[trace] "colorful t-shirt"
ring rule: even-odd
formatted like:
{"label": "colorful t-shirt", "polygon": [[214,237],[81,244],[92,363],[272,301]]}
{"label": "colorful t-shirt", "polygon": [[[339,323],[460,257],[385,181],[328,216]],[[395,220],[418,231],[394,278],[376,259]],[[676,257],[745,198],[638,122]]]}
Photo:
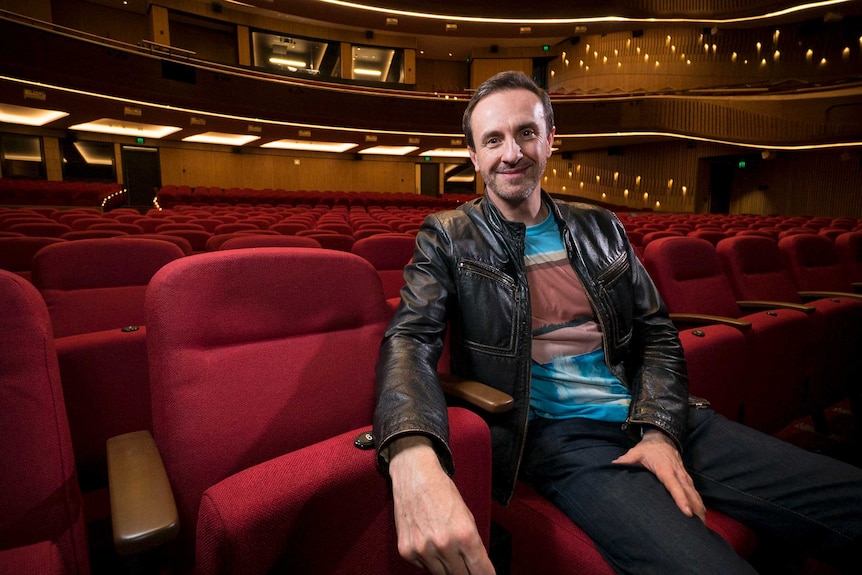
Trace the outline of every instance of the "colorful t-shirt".
{"label": "colorful t-shirt", "polygon": [[569,263],[564,245],[555,220],[550,215],[543,223],[527,227],[525,261],[531,297],[532,315],[532,377],[531,408],[534,416],[557,419],[579,417],[607,421],[625,421],[631,400],[629,392],[613,374],[605,363],[602,345],[602,333],[582,284]]}

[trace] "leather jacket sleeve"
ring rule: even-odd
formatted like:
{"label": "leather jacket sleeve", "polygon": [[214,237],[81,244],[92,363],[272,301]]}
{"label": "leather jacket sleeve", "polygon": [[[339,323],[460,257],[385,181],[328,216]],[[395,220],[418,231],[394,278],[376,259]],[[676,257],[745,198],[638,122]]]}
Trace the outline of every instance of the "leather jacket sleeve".
{"label": "leather jacket sleeve", "polygon": [[384,473],[388,466],[388,446],[398,437],[414,434],[421,434],[431,438],[443,466],[450,475],[454,472],[451,453],[448,446],[448,422],[445,398],[437,376],[437,365],[443,348],[446,331],[447,300],[453,289],[446,251],[449,244],[442,228],[432,225],[435,220],[429,217],[418,235],[413,259],[405,269],[406,288],[401,291],[401,301],[381,344],[376,377],[377,408],[374,417],[374,433],[377,445],[378,465]]}

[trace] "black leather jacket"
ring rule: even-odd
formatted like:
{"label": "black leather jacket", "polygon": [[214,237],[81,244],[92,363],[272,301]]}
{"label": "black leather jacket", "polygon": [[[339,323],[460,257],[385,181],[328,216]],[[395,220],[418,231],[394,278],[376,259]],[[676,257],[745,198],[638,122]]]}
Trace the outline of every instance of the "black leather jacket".
{"label": "black leather jacket", "polygon": [[[449,322],[452,373],[483,382],[515,397],[515,406],[509,413],[485,416],[491,430],[493,459],[493,496],[506,504],[514,489],[527,429],[531,374],[531,309],[524,260],[525,225],[506,221],[490,200],[481,197],[454,210],[429,215],[418,235],[414,258],[405,269],[406,286],[401,293],[401,301],[381,345],[377,374],[377,407],[373,421],[380,467],[385,473],[389,443],[400,436],[419,433],[431,437],[444,468],[454,473],[449,447],[446,401],[435,373]],[[633,251],[618,220],[607,210],[584,204],[557,202],[542,192],[560,228],[571,264],[583,283],[603,332],[606,363],[633,395],[624,430],[638,438],[645,425],[660,428],[680,446],[686,425],[688,398],[685,364],[678,336],[655,287]]]}

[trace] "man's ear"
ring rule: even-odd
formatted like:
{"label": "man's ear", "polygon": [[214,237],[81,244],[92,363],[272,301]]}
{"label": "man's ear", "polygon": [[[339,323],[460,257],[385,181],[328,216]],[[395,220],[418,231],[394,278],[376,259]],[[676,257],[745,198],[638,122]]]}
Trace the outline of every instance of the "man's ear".
{"label": "man's ear", "polygon": [[548,157],[552,156],[553,150],[553,144],[555,136],[556,130],[555,125],[551,130],[548,139]]}
{"label": "man's ear", "polygon": [[468,151],[470,159],[474,167],[474,171],[478,173],[480,170],[476,156],[475,150],[472,147],[468,146]]}

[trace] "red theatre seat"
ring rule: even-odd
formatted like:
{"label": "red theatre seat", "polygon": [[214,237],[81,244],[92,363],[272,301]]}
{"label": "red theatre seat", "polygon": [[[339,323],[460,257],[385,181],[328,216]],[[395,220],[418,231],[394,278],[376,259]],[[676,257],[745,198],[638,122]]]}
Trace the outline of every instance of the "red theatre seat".
{"label": "red theatre seat", "polygon": [[[375,400],[374,379],[377,350],[390,315],[376,271],[361,257],[336,251],[308,248],[230,249],[198,255],[170,263],[154,276],[147,293],[148,337],[153,397],[153,430],[177,499],[181,528],[179,567],[188,566],[194,553],[197,573],[267,573],[287,569],[299,573],[422,573],[398,557],[391,496],[386,480],[376,471],[374,451],[354,448],[354,437],[370,429]],[[450,417],[457,469],[454,479],[470,507],[487,543],[490,529],[490,440],[486,424],[471,412],[452,407]]]}
{"label": "red theatre seat", "polygon": [[745,332],[750,351],[750,374],[742,402],[744,411],[742,422],[768,433],[776,433],[803,413],[805,403],[806,359],[808,335],[808,320],[805,313],[792,309],[779,309],[779,304],[751,313],[743,311],[734,294],[728,279],[722,270],[714,246],[706,240],[688,237],[668,237],[653,241],[645,249],[644,262],[670,312],[674,314],[697,314],[716,324],[722,318],[747,322],[749,328]]}
{"label": "red theatre seat", "polygon": [[860,375],[859,354],[862,344],[862,302],[851,298],[827,297],[803,300],[782,257],[777,243],[767,238],[752,236],[738,236],[720,242],[716,249],[724,271],[738,300],[787,302],[808,307],[811,311],[808,317],[810,327],[809,331],[808,374],[809,378],[808,401],[816,418],[820,416],[822,408],[847,397]]}
{"label": "red theatre seat", "polygon": [[72,438],[82,487],[85,492],[99,492],[107,486],[107,472],[105,442],[110,437],[131,431],[150,428],[150,397],[146,347],[144,296],[147,284],[155,272],[167,263],[183,256],[182,250],[171,242],[133,237],[79,240],[53,244],[39,252],[33,261],[33,281],[47,304],[52,321]]}
{"label": "red theatre seat", "polygon": [[394,234],[390,233],[370,236],[356,241],[351,251],[369,261],[377,271],[380,276],[387,299],[398,298],[400,291],[404,284],[403,269],[412,258],[415,245],[415,236],[408,234]]}
{"label": "red theatre seat", "polygon": [[45,304],[37,290],[23,278],[0,269],[0,350],[0,400],[3,413],[0,419],[0,451],[3,455],[0,480],[0,574],[85,575],[89,574],[89,561],[81,495],[77,481],[69,430],[63,405],[63,395],[50,321]]}

